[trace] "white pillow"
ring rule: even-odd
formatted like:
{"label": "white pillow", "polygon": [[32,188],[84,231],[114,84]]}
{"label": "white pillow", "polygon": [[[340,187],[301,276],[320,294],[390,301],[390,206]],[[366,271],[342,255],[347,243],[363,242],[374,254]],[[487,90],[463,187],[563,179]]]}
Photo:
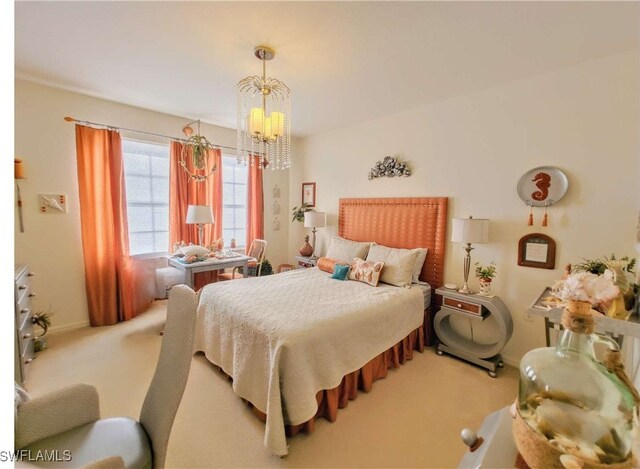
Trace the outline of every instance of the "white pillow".
{"label": "white pillow", "polygon": [[179,252],[183,254],[185,257],[193,255],[200,257],[207,256],[210,254],[210,250],[202,246],[196,245],[189,245],[187,246],[183,246],[179,248]]}
{"label": "white pillow", "polygon": [[351,264],[355,258],[366,259],[371,243],[369,242],[358,242],[349,240],[334,236],[325,257],[338,260],[339,261]]}
{"label": "white pillow", "polygon": [[402,287],[411,285],[415,265],[418,254],[418,250],[400,249],[388,247],[376,244],[372,244],[366,259],[367,261],[384,262],[384,267],[380,279],[381,282]]}
{"label": "white pillow", "polygon": [[414,267],[412,278],[412,283],[419,284],[423,284],[426,283],[419,280],[419,275],[420,275],[426,259],[428,253],[428,249],[424,248],[417,248],[413,250],[418,252],[416,260]]}

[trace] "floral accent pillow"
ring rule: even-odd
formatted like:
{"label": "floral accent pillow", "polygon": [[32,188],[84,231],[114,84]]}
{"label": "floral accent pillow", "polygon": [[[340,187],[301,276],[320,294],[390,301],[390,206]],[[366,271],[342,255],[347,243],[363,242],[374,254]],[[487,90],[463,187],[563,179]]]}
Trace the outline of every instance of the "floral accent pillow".
{"label": "floral accent pillow", "polygon": [[351,264],[351,268],[349,274],[349,279],[363,282],[375,287],[378,283],[384,266],[384,262],[378,262],[366,261],[356,257]]}

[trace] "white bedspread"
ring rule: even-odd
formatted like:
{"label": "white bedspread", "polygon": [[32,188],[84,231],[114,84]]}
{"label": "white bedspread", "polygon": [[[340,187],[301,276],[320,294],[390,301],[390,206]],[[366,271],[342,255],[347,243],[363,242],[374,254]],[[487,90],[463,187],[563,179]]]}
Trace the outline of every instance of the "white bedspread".
{"label": "white bedspread", "polygon": [[267,414],[265,445],[273,453],[280,456],[287,454],[284,424],[301,424],[313,417],[317,411],[316,392],[339,386],[343,376],[360,368],[374,357],[397,343],[423,323],[423,293],[417,288],[408,289],[381,284],[375,288],[359,282],[335,280],[317,268],[295,270],[271,276],[221,282],[206,286],[201,293],[196,332],[196,351],[203,351],[208,359],[233,378],[233,390]]}

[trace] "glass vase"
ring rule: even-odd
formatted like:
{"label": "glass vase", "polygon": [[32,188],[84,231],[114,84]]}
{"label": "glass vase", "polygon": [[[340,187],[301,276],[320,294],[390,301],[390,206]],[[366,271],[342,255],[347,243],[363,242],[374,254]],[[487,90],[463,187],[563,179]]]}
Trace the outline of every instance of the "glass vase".
{"label": "glass vase", "polygon": [[[541,348],[530,351],[522,359],[520,365],[520,379],[514,435],[519,451],[530,467],[564,467],[568,456],[589,467],[614,464],[618,467],[632,467],[633,424],[637,410],[638,395],[626,376],[620,363],[618,344],[610,338],[592,333],[595,323],[589,302],[570,301],[563,313],[562,322],[564,329],[555,348]],[[605,359],[602,363],[597,359],[594,348],[595,343],[606,344],[608,351]]]}

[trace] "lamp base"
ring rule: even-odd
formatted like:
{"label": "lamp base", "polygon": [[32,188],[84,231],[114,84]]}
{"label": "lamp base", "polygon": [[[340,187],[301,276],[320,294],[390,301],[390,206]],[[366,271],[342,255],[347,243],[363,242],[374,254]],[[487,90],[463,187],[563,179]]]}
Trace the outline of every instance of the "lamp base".
{"label": "lamp base", "polygon": [[473,294],[475,293],[473,290],[469,289],[468,285],[465,281],[465,283],[462,287],[456,291],[463,294]]}

